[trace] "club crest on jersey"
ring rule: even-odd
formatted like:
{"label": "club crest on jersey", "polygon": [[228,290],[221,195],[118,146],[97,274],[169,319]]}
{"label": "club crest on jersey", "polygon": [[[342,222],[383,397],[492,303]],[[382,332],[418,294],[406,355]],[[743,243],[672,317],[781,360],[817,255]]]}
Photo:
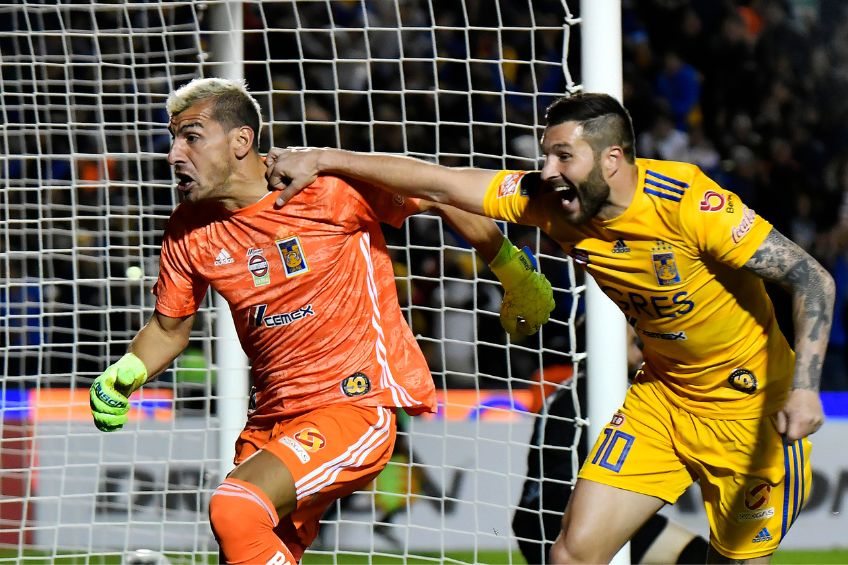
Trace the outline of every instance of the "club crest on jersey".
{"label": "club crest on jersey", "polygon": [[660,286],[666,286],[675,284],[681,281],[675,257],[670,245],[660,242],[660,245],[652,251],[652,261],[657,281]]}
{"label": "club crest on jersey", "polygon": [[341,383],[341,390],[345,396],[352,397],[361,396],[367,394],[371,389],[370,379],[363,373],[357,372],[352,375],[345,378]]}
{"label": "club crest on jersey", "polygon": [[264,286],[270,284],[270,271],[269,264],[261,249],[250,248],[247,252],[247,258],[248,269],[252,276],[255,287]]}
{"label": "club crest on jersey", "polygon": [[289,277],[300,275],[309,271],[309,267],[300,242],[298,236],[292,236],[276,241],[287,279]]}
{"label": "club crest on jersey", "polygon": [[750,371],[744,368],[734,369],[728,378],[729,384],[735,389],[743,393],[752,394],[757,390],[758,382],[756,376]]}
{"label": "club crest on jersey", "polygon": [[320,431],[314,428],[308,427],[296,432],[293,436],[307,451],[312,452],[318,451],[326,445],[326,439]]}

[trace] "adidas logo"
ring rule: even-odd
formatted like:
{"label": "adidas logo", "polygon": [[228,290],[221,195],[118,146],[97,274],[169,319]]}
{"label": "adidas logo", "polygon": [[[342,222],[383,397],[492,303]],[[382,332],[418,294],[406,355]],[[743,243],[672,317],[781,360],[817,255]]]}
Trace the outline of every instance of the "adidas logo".
{"label": "adidas logo", "polygon": [[614,244],[612,251],[615,254],[626,253],[630,253],[631,249],[627,245],[623,239],[617,239]]}
{"label": "adidas logo", "polygon": [[235,261],[226,249],[222,248],[219,253],[215,259],[214,264],[216,266],[220,266],[233,263]]}
{"label": "adidas logo", "polygon": [[752,540],[753,543],[757,543],[762,542],[769,541],[773,539],[768,530],[764,527]]}

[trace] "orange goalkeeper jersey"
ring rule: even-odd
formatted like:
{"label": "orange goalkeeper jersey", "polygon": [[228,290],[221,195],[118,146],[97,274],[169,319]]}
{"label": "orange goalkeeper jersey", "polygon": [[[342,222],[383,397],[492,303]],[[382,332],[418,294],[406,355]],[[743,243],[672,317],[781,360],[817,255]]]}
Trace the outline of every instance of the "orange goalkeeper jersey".
{"label": "orange goalkeeper jersey", "polygon": [[773,227],[749,208],[736,195],[720,187],[693,165],[666,161],[637,159],[638,186],[630,205],[620,216],[607,220],[593,219],[581,226],[570,225],[558,212],[558,196],[542,188],[539,172],[503,171],[494,178],[483,202],[487,216],[540,227],[593,276],[603,291],[618,305],[643,342],[645,364],[637,379],[662,380],[664,391],[676,405],[703,417],[732,419],[771,414],[783,406],[794,370],[794,354],[778,327],[773,307],[761,279],[741,267],[749,260]]}
{"label": "orange goalkeeper jersey", "polygon": [[434,385],[426,361],[399,308],[391,260],[378,222],[399,226],[407,216],[419,211],[417,200],[398,198],[373,187],[323,176],[280,209],[274,206],[276,194],[271,192],[257,203],[233,212],[214,202],[182,203],[171,215],[162,245],[159,278],[154,288],[157,312],[174,318],[195,314],[210,284],[229,304],[241,345],[251,362],[253,380],[257,390],[255,410],[248,425],[264,427],[276,420],[330,404],[342,402],[401,407],[413,414],[436,409]]}

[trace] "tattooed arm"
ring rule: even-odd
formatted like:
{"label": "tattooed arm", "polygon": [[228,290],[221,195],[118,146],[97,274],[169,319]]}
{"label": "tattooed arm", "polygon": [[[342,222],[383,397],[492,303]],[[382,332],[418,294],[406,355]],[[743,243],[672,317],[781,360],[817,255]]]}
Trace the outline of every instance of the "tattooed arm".
{"label": "tattooed arm", "polygon": [[794,441],[815,432],[824,422],[823,412],[818,394],[822,367],[830,331],[833,313],[835,286],[832,277],[821,265],[802,249],[773,228],[762,244],[744,267],[766,280],[780,285],[791,293],[792,299],[796,360],[792,387],[785,405],[776,416],[777,430],[784,435],[787,441]]}

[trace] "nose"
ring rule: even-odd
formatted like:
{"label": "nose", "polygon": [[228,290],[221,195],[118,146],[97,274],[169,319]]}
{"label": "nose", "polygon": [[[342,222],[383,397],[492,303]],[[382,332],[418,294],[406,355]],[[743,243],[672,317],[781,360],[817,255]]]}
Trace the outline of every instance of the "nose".
{"label": "nose", "polygon": [[557,165],[557,160],[555,156],[546,156],[544,159],[544,163],[541,172],[541,176],[543,180],[552,180],[558,178],[560,175]]}
{"label": "nose", "polygon": [[167,155],[167,159],[168,163],[172,166],[179,162],[183,161],[180,145],[178,140],[174,140]]}

